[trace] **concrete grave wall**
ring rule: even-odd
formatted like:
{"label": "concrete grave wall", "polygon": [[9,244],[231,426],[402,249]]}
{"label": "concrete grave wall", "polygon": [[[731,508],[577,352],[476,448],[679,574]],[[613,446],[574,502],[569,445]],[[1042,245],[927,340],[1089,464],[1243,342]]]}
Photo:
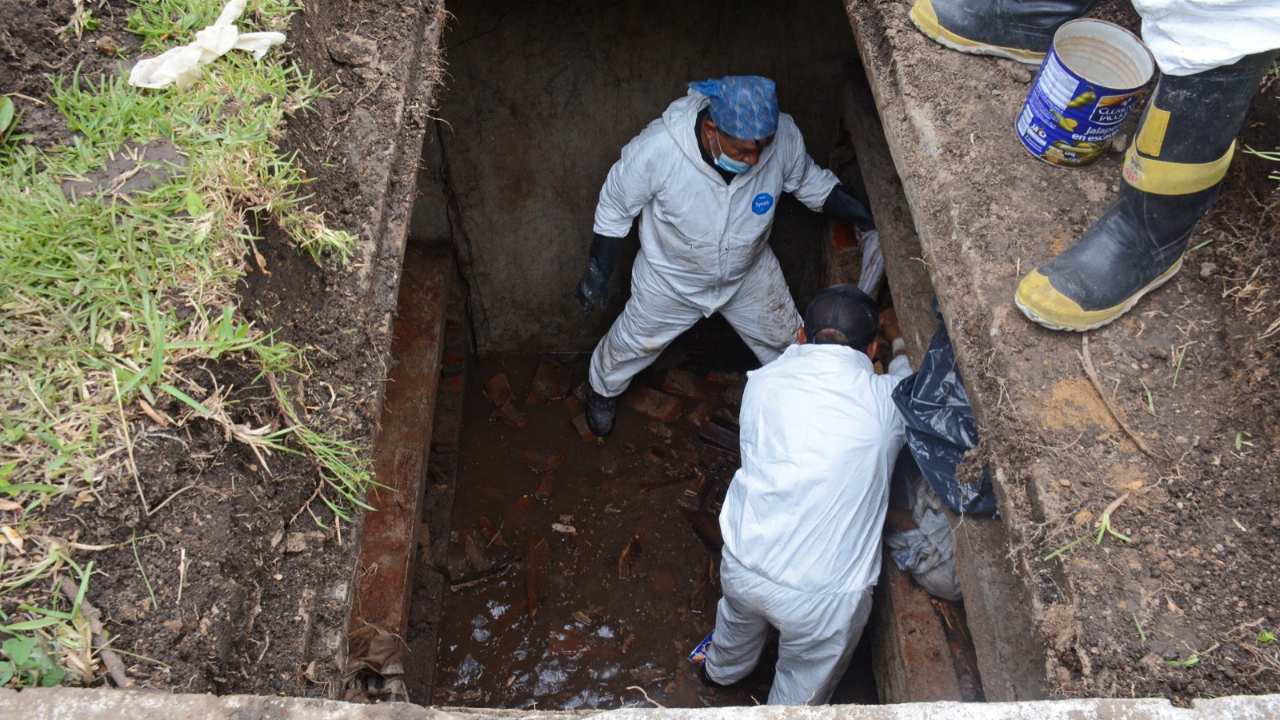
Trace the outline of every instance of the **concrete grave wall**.
{"label": "concrete grave wall", "polygon": [[[685,3],[672,0],[608,3],[484,0],[458,0],[447,5],[453,17],[445,37],[447,70],[436,132],[428,132],[420,178],[422,182],[411,235],[416,242],[455,243],[470,290],[480,350],[589,350],[621,309],[629,292],[630,261],[638,245],[634,238],[614,279],[610,312],[583,319],[571,293],[586,264],[595,205],[603,179],[626,143],[686,90],[686,82],[730,74],[762,74],[777,80],[782,110],[794,116],[815,159],[824,166],[839,125],[839,91],[841,72],[857,55],[846,14],[839,2],[763,0],[713,3]],[[815,281],[818,237],[823,219],[793,201],[780,206],[772,240],[794,293],[803,300]]]}

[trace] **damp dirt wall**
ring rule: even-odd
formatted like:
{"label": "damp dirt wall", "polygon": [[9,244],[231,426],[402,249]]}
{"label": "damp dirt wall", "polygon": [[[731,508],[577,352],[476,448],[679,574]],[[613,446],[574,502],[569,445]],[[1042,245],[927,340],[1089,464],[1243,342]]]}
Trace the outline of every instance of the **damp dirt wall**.
{"label": "damp dirt wall", "polygon": [[[571,292],[586,264],[599,186],[624,145],[686,90],[686,82],[730,74],[762,74],[777,80],[781,108],[795,117],[813,157],[824,166],[839,124],[838,84],[848,61],[857,57],[852,34],[840,3],[761,0],[703,4],[672,1],[603,3],[536,1],[462,0],[447,3],[451,18],[445,37],[447,72],[436,123],[424,149],[420,192],[411,233],[413,241],[454,243],[469,285],[480,350],[590,350],[627,300],[631,262],[638,244],[633,239],[615,276],[608,311],[583,319]],[[793,201],[780,206],[773,242],[794,293],[813,285],[821,218]]]}

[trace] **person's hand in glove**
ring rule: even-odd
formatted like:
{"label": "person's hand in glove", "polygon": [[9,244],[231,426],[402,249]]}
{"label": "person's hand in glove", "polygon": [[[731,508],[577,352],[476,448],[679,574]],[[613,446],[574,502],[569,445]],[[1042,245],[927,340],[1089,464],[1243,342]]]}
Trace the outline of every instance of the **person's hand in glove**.
{"label": "person's hand in glove", "polygon": [[847,222],[854,225],[857,237],[863,252],[862,269],[857,286],[869,295],[875,296],[884,273],[884,263],[874,220],[866,207],[838,185],[833,188],[824,202],[824,212],[837,220]]}
{"label": "person's hand in glove", "polygon": [[594,308],[598,298],[602,310],[607,302],[610,279],[616,267],[625,238],[617,238],[594,234],[591,246],[588,267],[576,287],[574,293],[575,298],[582,304],[583,315],[589,314]]}
{"label": "person's hand in glove", "polygon": [[870,212],[864,205],[838,185],[835,185],[824,202],[823,211],[837,220],[848,222],[854,225],[856,229],[864,231],[877,229],[875,223]]}

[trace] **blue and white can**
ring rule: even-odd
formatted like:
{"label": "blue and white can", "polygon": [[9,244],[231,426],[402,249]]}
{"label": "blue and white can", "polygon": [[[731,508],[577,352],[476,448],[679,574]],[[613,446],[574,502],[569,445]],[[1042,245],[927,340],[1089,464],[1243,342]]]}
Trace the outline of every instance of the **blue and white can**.
{"label": "blue and white can", "polygon": [[700,664],[705,661],[707,652],[713,640],[714,630],[712,630],[693,650],[688,657],[690,661]]}
{"label": "blue and white can", "polygon": [[1107,149],[1138,101],[1140,93],[1154,73],[1155,64],[1151,54],[1139,38],[1117,25],[1092,18],[1067,22],[1058,29],[1016,121],[1016,131],[1024,146],[1037,158],[1056,165],[1082,167],[1097,161]]}

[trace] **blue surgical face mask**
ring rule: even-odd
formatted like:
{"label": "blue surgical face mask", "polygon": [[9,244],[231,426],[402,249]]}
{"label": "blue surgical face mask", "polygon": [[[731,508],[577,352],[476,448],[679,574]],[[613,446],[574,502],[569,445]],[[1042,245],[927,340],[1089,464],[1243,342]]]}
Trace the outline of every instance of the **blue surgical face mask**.
{"label": "blue surgical face mask", "polygon": [[716,166],[725,171],[738,175],[748,172],[752,166],[746,162],[730,159],[724,153],[723,148],[719,140],[719,134],[717,131],[716,138],[719,154],[715,161]]}

